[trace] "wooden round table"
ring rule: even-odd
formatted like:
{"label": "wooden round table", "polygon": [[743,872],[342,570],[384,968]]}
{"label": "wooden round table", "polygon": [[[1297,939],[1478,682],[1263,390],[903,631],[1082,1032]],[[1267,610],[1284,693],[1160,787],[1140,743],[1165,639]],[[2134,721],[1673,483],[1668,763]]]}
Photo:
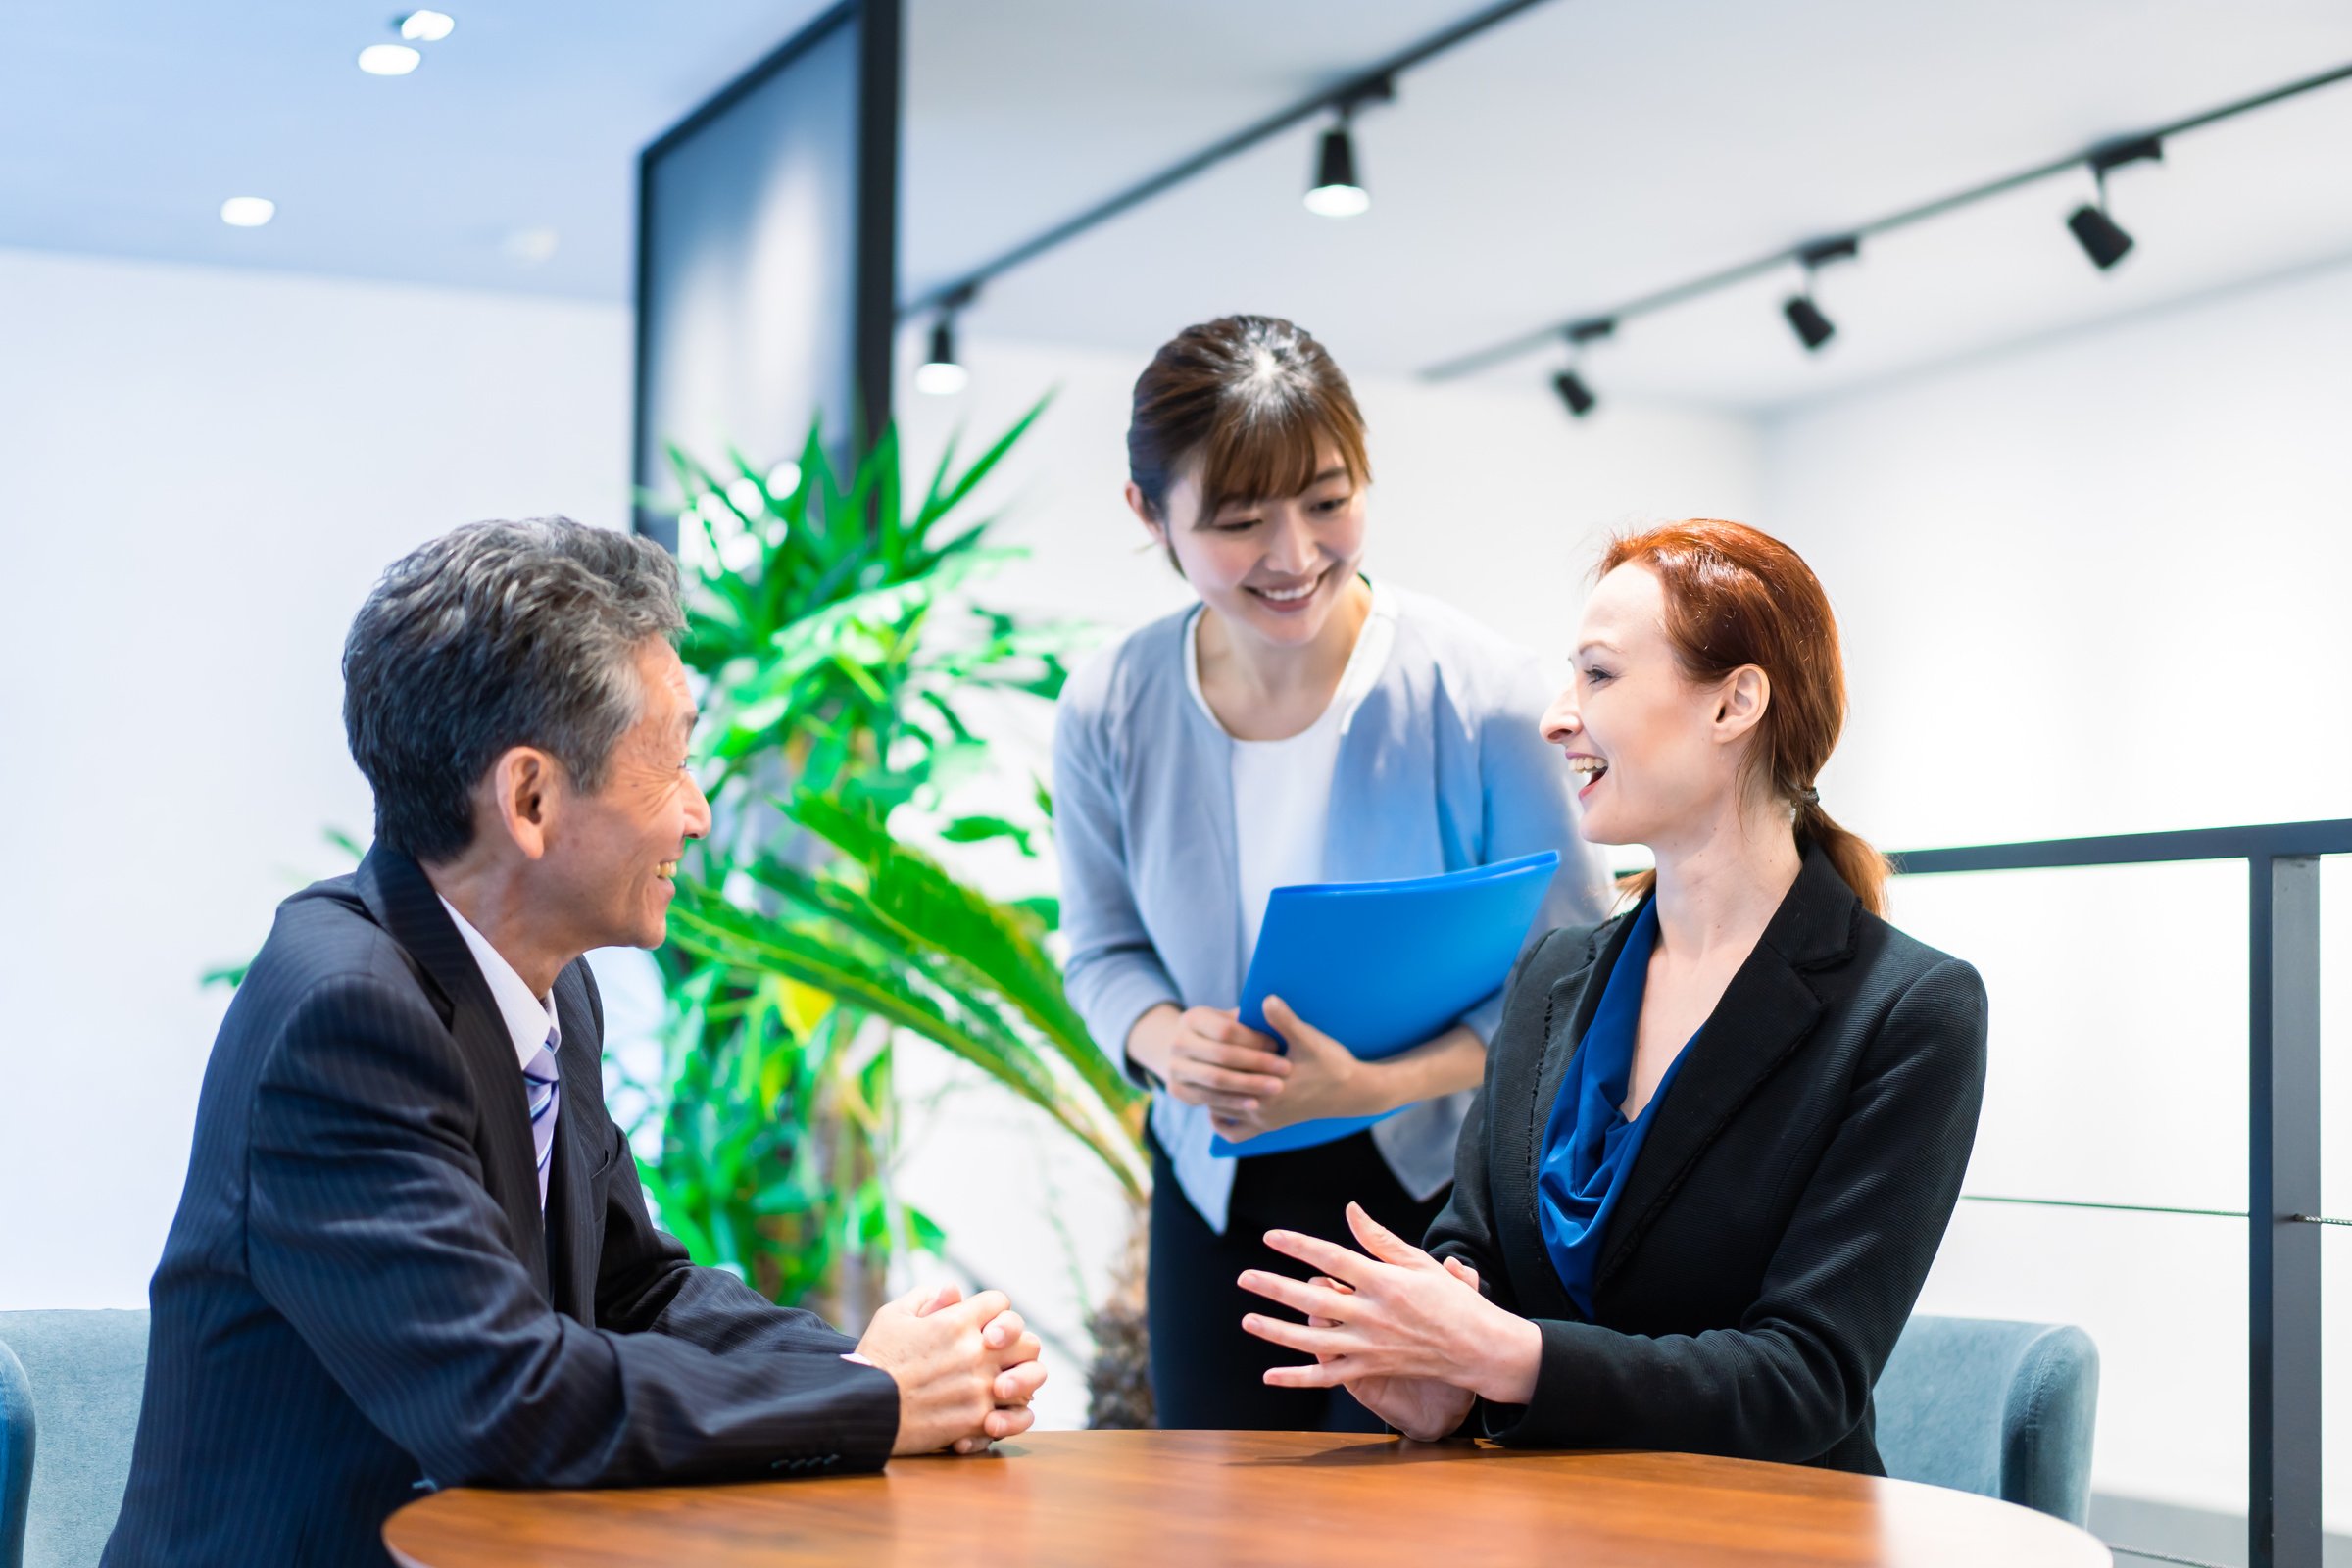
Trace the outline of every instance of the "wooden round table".
{"label": "wooden round table", "polygon": [[1033,1432],[984,1457],[896,1460],[881,1474],[704,1487],[586,1492],[446,1491],[403,1507],[383,1532],[395,1560],[412,1568],[664,1568],[823,1563],[939,1568],[951,1564],[1223,1568],[1227,1565],[1460,1568],[1473,1563],[1814,1568],[1843,1564],[1968,1568],[2092,1568],[2112,1561],[2095,1538],[2058,1520],[1996,1500],[1927,1486],[1768,1463],[1660,1453],[1518,1451],[1482,1445],[1418,1446],[1384,1437],[1292,1433]]}

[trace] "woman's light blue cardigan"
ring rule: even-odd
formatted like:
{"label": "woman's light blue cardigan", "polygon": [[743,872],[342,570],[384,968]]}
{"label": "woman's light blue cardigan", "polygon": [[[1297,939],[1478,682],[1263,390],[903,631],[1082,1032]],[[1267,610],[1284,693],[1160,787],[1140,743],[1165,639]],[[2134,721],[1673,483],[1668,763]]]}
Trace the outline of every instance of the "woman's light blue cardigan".
{"label": "woman's light blue cardigan", "polygon": [[[1068,995],[1098,1043],[1120,1057],[1131,1025],[1154,1004],[1235,1006],[1246,969],[1238,906],[1230,737],[1191,697],[1183,664],[1186,621],[1197,606],[1137,630],[1079,669],[1062,693],[1054,734],[1054,793]],[[1532,934],[1603,917],[1606,878],[1599,857],[1579,837],[1568,772],[1538,727],[1550,695],[1536,660],[1444,604],[1382,585],[1396,605],[1396,635],[1381,676],[1346,724],[1335,768],[1324,862],[1326,881],[1419,877],[1552,849],[1563,860]],[[1425,1200],[1451,1178],[1458,1132],[1472,1090],[1422,1102],[1374,1126],[1373,1139],[1402,1187]],[[1224,1232],[1236,1161],[1211,1155],[1208,1112],[1155,1092],[1151,1124],[1191,1202],[1216,1231]],[[1462,1018],[1484,1039],[1499,1019],[1499,993]]]}

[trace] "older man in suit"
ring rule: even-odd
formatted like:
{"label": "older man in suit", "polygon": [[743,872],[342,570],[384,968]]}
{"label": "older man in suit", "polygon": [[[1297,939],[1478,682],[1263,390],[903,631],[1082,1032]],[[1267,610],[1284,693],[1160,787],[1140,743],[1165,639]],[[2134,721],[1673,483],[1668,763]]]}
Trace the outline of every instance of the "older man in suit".
{"label": "older man in suit", "polygon": [[683,846],[710,830],[709,808],[686,765],[695,706],[672,642],[682,628],[675,565],[647,542],[556,519],[462,527],[393,564],[358,613],[344,655],[349,744],[376,796],[376,843],[358,871],[290,898],[221,1027],[203,1085],[187,1185],[152,1288],[152,1345],[131,1478],[107,1564],[385,1563],[379,1528],[397,1505],[438,1486],[575,1487],[754,1478],[877,1468],[892,1454],[976,1450],[1026,1428],[1042,1373],[1036,1341],[998,1293],[915,1295],[885,1307],[856,1342],[807,1312],[774,1307],[727,1273],[698,1267],[650,1220],[628,1148],[601,1101],[601,1002],[582,953],[602,945],[659,945]]}

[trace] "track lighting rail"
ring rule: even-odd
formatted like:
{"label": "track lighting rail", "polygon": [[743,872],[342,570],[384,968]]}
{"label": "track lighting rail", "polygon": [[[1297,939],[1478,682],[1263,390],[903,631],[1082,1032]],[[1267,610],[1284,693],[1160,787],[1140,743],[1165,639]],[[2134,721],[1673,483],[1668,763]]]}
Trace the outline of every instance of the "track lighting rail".
{"label": "track lighting rail", "polygon": [[[2113,140],[1859,224],[1835,241],[1806,241],[1622,302],[1602,312],[1590,311],[1425,368],[1425,379],[1444,380],[1470,375],[1552,346],[1578,324],[1597,318],[1618,321],[1654,313],[1789,267],[1812,269],[1837,256],[1851,256],[1862,240],[1911,225],[2070,172],[2087,170],[2103,184],[2106,172],[2126,163],[2160,158],[2164,140],[2351,78],[2352,65],[2347,65],[2178,120],[2148,131]],[[2114,253],[2103,262],[2095,249],[2091,258],[2105,269],[2131,245],[2129,236],[2116,229],[2101,242]],[[2087,250],[2093,249],[2077,217],[2070,220]],[[2090,209],[2109,229],[2102,207]],[[1846,247],[1833,254],[1824,251],[1825,244]]]}
{"label": "track lighting rail", "polygon": [[954,279],[901,304],[898,315],[901,321],[929,313],[954,312],[960,294],[966,301],[984,284],[1232,158],[1316,116],[1331,113],[1347,117],[1366,106],[1394,97],[1394,77],[1544,2],[1541,0],[1503,0],[1475,13],[1331,86],[1264,118],[1124,189]]}

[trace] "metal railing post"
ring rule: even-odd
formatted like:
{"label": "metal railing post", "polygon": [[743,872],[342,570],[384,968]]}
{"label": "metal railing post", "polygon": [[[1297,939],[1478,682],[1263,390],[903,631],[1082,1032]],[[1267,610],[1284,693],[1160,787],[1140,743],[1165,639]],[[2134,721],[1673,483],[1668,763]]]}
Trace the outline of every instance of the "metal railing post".
{"label": "metal railing post", "polygon": [[2320,1227],[2297,1219],[2321,1211],[2319,860],[2311,855],[2275,856],[2261,848],[2250,856],[2249,1141],[2249,1560],[2253,1568],[2322,1568],[2322,1342]]}

